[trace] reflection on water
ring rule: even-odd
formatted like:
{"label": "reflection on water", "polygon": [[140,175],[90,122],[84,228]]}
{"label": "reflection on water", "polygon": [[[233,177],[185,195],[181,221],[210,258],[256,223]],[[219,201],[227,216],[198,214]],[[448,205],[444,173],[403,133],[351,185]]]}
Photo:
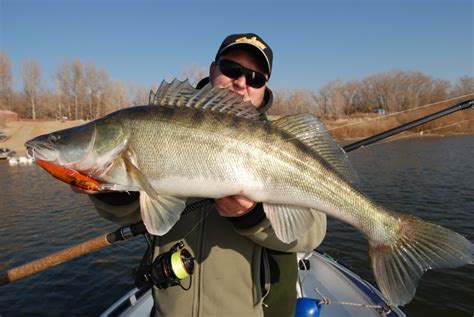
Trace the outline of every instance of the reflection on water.
{"label": "reflection on water", "polygon": [[[63,249],[78,243],[114,230],[116,226],[105,221],[97,214],[86,196],[73,193],[67,185],[55,180],[48,174],[36,166],[17,166],[11,167],[5,162],[0,162],[0,182],[2,190],[0,194],[2,203],[0,229],[0,270],[2,271]],[[133,287],[133,279],[132,270],[141,258],[145,248],[143,241],[138,237],[134,240],[111,246],[98,252],[74,260],[9,285],[0,288],[0,316],[49,315],[97,315],[127,290]]]}
{"label": "reflection on water", "polygon": [[[394,211],[410,213],[452,229],[474,242],[474,224],[473,220],[474,204],[473,190],[474,186],[474,136],[460,136],[441,138],[414,138],[371,146],[349,153],[362,181],[358,185],[360,189],[373,199]],[[449,312],[449,317],[455,314],[471,316],[474,311],[474,269],[473,265],[455,269],[431,271],[424,274],[418,287],[415,299],[403,309],[411,316],[426,316],[435,312],[437,316]],[[321,248],[332,254],[365,278],[374,283],[368,263],[367,244],[362,235],[351,227],[336,220],[330,220],[327,237]]]}
{"label": "reflection on water", "polygon": [[[472,218],[474,207],[474,137],[469,136],[441,138],[418,138],[366,147],[350,153],[361,180],[358,186],[369,196],[392,210],[408,212],[455,230],[474,241],[474,225]],[[73,193],[68,186],[54,179],[36,166],[21,166],[11,167],[5,162],[0,162],[0,217],[0,270],[3,271],[113,230],[117,227],[107,222],[97,215],[86,196]],[[138,263],[145,249],[144,241],[138,237],[130,241],[120,243],[9,285],[0,288],[0,316],[47,315],[97,315],[133,286],[133,269]],[[416,297],[405,309],[411,316],[425,316],[429,314],[471,315],[474,310],[474,267],[469,267],[425,273],[418,288]],[[351,227],[330,219],[327,237],[320,249],[327,252],[367,279],[373,281],[368,262],[366,239]]]}

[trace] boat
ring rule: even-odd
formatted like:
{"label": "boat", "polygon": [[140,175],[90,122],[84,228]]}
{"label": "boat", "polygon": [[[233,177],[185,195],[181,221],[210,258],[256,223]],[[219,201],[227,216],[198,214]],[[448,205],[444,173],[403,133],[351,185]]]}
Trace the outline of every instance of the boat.
{"label": "boat", "polygon": [[[306,316],[333,317],[344,316],[355,317],[386,316],[390,317],[407,316],[400,308],[389,304],[385,297],[377,288],[343,265],[339,263],[331,257],[318,251],[314,251],[306,253],[298,253],[299,277],[296,287],[298,296],[295,317]],[[139,289],[134,288],[111,305],[107,310],[102,313],[100,317],[128,317],[149,316],[153,305],[153,301],[150,288]]]}
{"label": "boat", "polygon": [[25,165],[32,165],[34,161],[35,160],[31,157],[27,156],[21,156],[13,155],[9,157],[8,161],[10,166]]}
{"label": "boat", "polygon": [[12,156],[16,154],[16,152],[11,149],[7,148],[0,148],[0,159],[7,159]]}
{"label": "boat", "polygon": [[[297,290],[298,298],[296,316],[354,316],[366,317],[373,316],[388,316],[392,317],[401,316],[406,316],[404,312],[398,307],[390,304],[381,292],[373,285],[328,255],[316,251],[305,253],[306,254],[298,253],[299,263],[299,279],[297,285]],[[311,315],[307,314],[307,310],[318,310],[319,314]],[[307,303],[311,301],[316,302],[312,305]]]}

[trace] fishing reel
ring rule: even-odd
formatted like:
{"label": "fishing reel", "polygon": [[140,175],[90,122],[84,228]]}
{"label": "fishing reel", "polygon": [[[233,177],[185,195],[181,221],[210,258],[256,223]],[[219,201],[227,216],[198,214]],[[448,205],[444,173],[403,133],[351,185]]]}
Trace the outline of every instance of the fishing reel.
{"label": "fishing reel", "polygon": [[147,272],[143,272],[137,277],[136,282],[137,287],[140,288],[153,285],[161,289],[165,289],[169,287],[178,285],[185,290],[189,289],[191,285],[191,279],[189,285],[186,289],[181,283],[181,280],[192,276],[194,269],[194,259],[186,248],[184,248],[184,243],[181,241],[177,243],[168,251],[158,255],[151,265],[147,266]]}

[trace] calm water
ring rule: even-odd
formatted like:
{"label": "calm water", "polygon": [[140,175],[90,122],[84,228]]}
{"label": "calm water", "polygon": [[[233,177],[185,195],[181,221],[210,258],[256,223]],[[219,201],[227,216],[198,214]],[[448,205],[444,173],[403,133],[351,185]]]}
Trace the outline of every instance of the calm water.
{"label": "calm water", "polygon": [[[474,242],[474,136],[413,139],[370,146],[349,153],[361,177],[360,188],[375,200],[394,210],[412,213],[455,230]],[[11,167],[3,160],[0,164],[0,271],[14,267],[115,229],[115,225],[108,223],[96,214],[87,197],[72,193],[68,186],[54,179],[36,166],[24,167]],[[77,259],[36,275],[0,288],[0,316],[48,315],[97,315],[133,286],[132,270],[138,263],[146,247],[141,236],[132,240],[115,245],[96,253]],[[474,312],[474,265],[457,269],[426,272],[419,285],[415,299],[404,308],[410,316],[472,316]],[[334,220],[330,220],[327,237],[320,249],[327,252],[367,279],[373,281],[368,262],[367,246],[363,237],[351,227]]]}

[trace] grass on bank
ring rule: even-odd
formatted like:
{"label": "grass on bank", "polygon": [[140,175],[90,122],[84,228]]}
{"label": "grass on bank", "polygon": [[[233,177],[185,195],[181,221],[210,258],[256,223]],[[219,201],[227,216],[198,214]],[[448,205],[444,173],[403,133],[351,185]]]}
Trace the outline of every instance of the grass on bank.
{"label": "grass on bank", "polygon": [[[344,118],[332,120],[323,120],[331,134],[336,139],[341,139],[364,138],[390,129],[411,121],[447,108],[451,106],[467,100],[472,99],[474,95],[469,96],[448,101],[440,102],[433,105],[394,115],[389,114],[382,116],[375,114],[358,114]],[[452,135],[461,134],[474,134],[474,109],[472,108],[450,114],[446,116],[424,124],[420,126],[409,130],[403,133],[410,134]]]}

